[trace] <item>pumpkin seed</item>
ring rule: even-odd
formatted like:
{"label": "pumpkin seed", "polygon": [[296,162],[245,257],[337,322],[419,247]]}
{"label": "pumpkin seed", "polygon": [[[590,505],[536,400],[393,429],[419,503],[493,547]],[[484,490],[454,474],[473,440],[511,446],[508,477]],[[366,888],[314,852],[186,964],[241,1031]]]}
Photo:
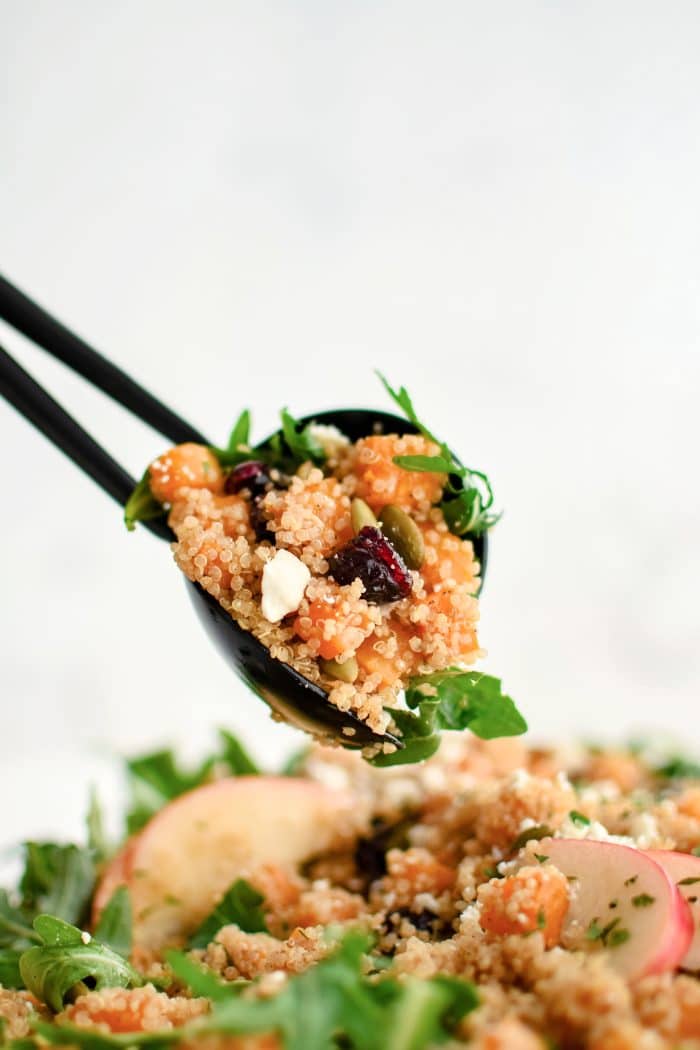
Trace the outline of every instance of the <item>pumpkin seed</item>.
{"label": "pumpkin seed", "polygon": [[358,535],[362,528],[367,526],[378,527],[377,519],[373,512],[366,502],[359,498],[354,498],[351,503],[351,520],[354,533]]}
{"label": "pumpkin seed", "polygon": [[423,563],[425,551],[423,536],[419,528],[410,516],[398,506],[390,504],[384,507],[379,514],[379,520],[382,530],[410,569],[419,569]]}
{"label": "pumpkin seed", "polygon": [[322,671],[331,677],[347,683],[353,683],[356,679],[359,673],[359,669],[356,657],[352,656],[342,663],[332,659],[320,659],[319,661]]}

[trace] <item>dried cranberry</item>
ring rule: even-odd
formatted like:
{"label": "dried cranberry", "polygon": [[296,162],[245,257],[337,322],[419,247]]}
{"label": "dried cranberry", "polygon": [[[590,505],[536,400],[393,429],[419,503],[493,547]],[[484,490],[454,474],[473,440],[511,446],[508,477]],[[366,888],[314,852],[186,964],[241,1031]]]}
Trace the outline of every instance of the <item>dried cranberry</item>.
{"label": "dried cranberry", "polygon": [[225,483],[225,493],[234,494],[245,488],[249,490],[252,496],[265,492],[272,482],[263,463],[258,461],[246,461],[233,468],[227,476]]}
{"label": "dried cranberry", "polygon": [[264,492],[252,500],[250,507],[250,522],[258,542],[267,541],[275,545],[275,534],[268,528],[268,520],[264,514],[262,504]]}
{"label": "dried cranberry", "polygon": [[329,558],[329,572],[339,584],[350,584],[358,577],[365,586],[364,599],[373,604],[381,604],[396,601],[406,597],[411,591],[412,577],[402,558],[380,530],[372,526],[365,526],[349,543]]}

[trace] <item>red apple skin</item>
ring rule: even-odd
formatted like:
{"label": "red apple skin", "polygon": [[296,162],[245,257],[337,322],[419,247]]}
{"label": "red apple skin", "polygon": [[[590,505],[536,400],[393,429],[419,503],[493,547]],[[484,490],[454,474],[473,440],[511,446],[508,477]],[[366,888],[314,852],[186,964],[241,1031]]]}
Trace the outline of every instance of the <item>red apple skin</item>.
{"label": "red apple skin", "polygon": [[[700,970],[700,857],[680,852],[668,850],[650,850],[645,852],[665,870],[687,902],[691,913],[693,924],[693,937],[689,948],[682,961],[683,968],[695,971]],[[695,880],[699,881],[680,885],[683,880]]]}
{"label": "red apple skin", "polygon": [[355,796],[299,777],[244,776],[218,780],[183,794],[160,810],[138,834],[130,839],[107,867],[96,891],[93,908],[93,923],[119,884],[129,887],[134,917],[134,946],[151,950],[181,943],[206,917],[236,878],[245,878],[267,863],[292,871],[313,856],[348,842],[367,825],[367,813]]}
{"label": "red apple skin", "polygon": [[[644,852],[625,845],[584,839],[547,839],[540,842],[541,851],[566,877],[572,877],[572,896],[566,922],[569,931],[583,932],[594,919],[601,927],[613,919],[619,919],[618,928],[629,933],[628,941],[607,949],[610,965],[624,976],[630,979],[674,970],[681,964],[691,943],[694,927],[688,904],[664,868]],[[638,901],[647,897],[654,898],[646,907]]]}

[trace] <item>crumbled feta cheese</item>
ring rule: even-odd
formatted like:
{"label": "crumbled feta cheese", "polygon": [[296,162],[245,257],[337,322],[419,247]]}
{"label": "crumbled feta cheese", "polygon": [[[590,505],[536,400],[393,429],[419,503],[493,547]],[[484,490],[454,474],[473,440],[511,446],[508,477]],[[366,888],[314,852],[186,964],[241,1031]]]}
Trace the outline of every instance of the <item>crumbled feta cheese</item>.
{"label": "crumbled feta cheese", "polygon": [[90,934],[86,931],[82,931],[80,937],[81,935],[81,940],[84,945],[89,945],[92,939]]}
{"label": "crumbled feta cheese", "polygon": [[349,440],[336,426],[314,423],[309,426],[309,431],[311,436],[322,448],[327,458],[333,458],[344,448],[350,444]]}
{"label": "crumbled feta cheese", "polygon": [[555,838],[582,839],[616,843],[631,846],[636,846],[631,838],[624,836],[618,836],[610,834],[605,826],[599,822],[593,820],[588,824],[582,824],[567,816],[556,833]]}
{"label": "crumbled feta cheese", "polygon": [[262,593],[261,610],[265,619],[272,623],[279,622],[282,618],[298,609],[311,576],[309,569],[299,558],[285,550],[279,550],[269,562],[264,566],[262,578]]}

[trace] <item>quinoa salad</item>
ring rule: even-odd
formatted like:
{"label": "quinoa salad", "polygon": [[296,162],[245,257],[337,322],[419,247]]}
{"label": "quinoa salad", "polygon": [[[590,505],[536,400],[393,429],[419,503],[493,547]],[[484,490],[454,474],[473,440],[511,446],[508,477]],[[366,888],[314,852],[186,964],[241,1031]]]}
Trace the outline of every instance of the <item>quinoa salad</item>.
{"label": "quinoa salad", "polygon": [[[284,409],[280,433],[254,448],[250,442],[250,413],[241,413],[225,450],[191,443],[169,449],[152,462],[126,508],[127,525],[165,513],[175,539],[171,546],[177,567],[268,649],[271,658],[285,664],[322,689],[333,707],[356,716],[380,739],[371,754],[389,762],[422,759],[437,747],[438,730],[470,728],[484,737],[522,733],[527,726],[496,679],[469,670],[484,654],[478,638],[480,565],[474,549],[497,520],[490,483],[482,472],[466,468],[419,420],[407,391],[382,382],[406,416],[405,432],[374,432],[352,441],[335,426],[298,422]],[[352,727],[345,729],[347,746],[353,746]],[[401,744],[382,743],[388,732]]]}
{"label": "quinoa salad", "polygon": [[17,1050],[53,1045],[99,1049],[148,1046],[219,1050],[421,1050],[440,1046],[498,1050],[663,1050],[700,1048],[700,767],[677,757],[660,762],[642,749],[529,748],[519,739],[484,742],[464,733],[445,733],[439,753],[416,766],[377,770],[356,753],[313,745],[278,774],[262,774],[235,738],[222,732],[220,748],[196,770],[183,770],[170,752],[158,752],[129,762],[130,801],[125,841],[115,847],[105,842],[98,805],[90,804],[88,845],[25,843],[23,872],[16,889],[0,892],[0,1040]]}

